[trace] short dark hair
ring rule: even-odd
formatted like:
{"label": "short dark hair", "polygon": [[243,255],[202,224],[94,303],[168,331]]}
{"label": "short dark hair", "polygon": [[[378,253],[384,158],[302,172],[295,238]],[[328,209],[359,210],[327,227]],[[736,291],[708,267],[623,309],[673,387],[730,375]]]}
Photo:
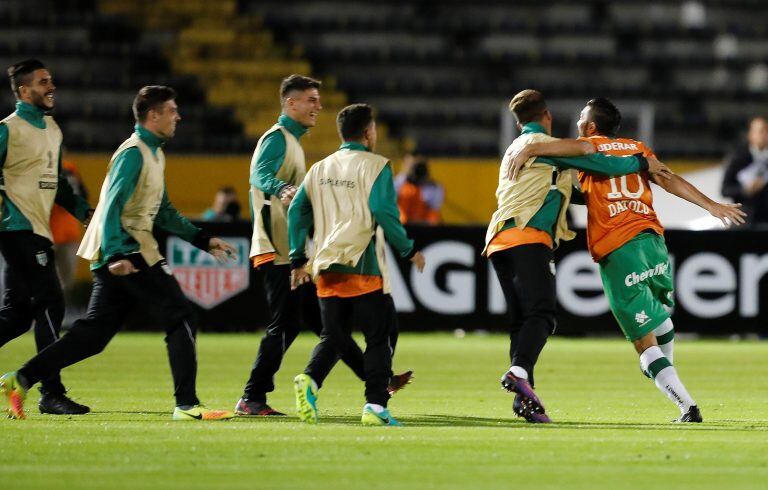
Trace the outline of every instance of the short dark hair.
{"label": "short dark hair", "polygon": [[282,80],[280,87],[280,94],[281,102],[284,103],[290,92],[295,90],[302,91],[313,88],[318,89],[322,86],[322,82],[318,80],[308,77],[296,74],[293,74]]}
{"label": "short dark hair", "polygon": [[543,94],[537,90],[527,89],[520,92],[514,96],[509,105],[510,110],[515,116],[519,124],[523,124],[541,119],[547,109],[546,103]]}
{"label": "short dark hair", "polygon": [[19,88],[24,84],[29,82],[28,77],[35,71],[39,69],[45,69],[46,67],[44,63],[36,59],[29,59],[16,63],[9,67],[7,71],[10,82],[11,88],[15,96],[19,99],[20,95]]}
{"label": "short dark hair", "polygon": [[367,104],[358,103],[347,106],[340,111],[337,116],[337,128],[341,138],[345,141],[354,140],[358,140],[362,138],[365,129],[370,125],[373,120],[373,108]]}
{"label": "short dark hair", "polygon": [[609,100],[605,98],[599,97],[591,100],[587,102],[587,106],[591,108],[591,118],[596,127],[597,132],[603,135],[614,137],[617,134],[621,123],[621,114],[617,107]]}
{"label": "short dark hair", "polygon": [[138,122],[144,122],[149,111],[157,108],[170,100],[174,100],[177,96],[176,92],[172,87],[157,85],[146,86],[140,89],[135,98],[132,106],[135,119]]}

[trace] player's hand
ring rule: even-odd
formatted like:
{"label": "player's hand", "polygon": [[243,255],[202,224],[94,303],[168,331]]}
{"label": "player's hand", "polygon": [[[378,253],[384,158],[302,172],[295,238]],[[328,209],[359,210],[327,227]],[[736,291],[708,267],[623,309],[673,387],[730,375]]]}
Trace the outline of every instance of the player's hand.
{"label": "player's hand", "polygon": [[125,276],[134,273],[138,272],[138,269],[134,266],[132,262],[126,259],[122,259],[109,264],[108,269],[111,274],[117,276]]}
{"label": "player's hand", "polygon": [[746,213],[740,209],[742,205],[741,203],[721,203],[715,202],[708,210],[711,215],[721,220],[726,227],[730,227],[731,223],[737,226],[745,223]]}
{"label": "player's hand", "polygon": [[649,156],[647,159],[649,165],[648,172],[653,176],[657,176],[667,180],[671,179],[674,174],[666,165],[661,162],[655,157]]}
{"label": "player's hand", "polygon": [[423,270],[425,266],[425,259],[424,255],[420,252],[416,252],[412,258],[410,260],[420,273],[424,271]]}
{"label": "player's hand", "polygon": [[278,196],[280,200],[285,206],[289,206],[293,198],[297,192],[297,188],[291,185],[285,185],[281,190]]}
{"label": "player's hand", "polygon": [[529,159],[534,156],[531,153],[528,145],[524,145],[511,153],[505,156],[505,160],[507,160],[507,173],[506,177],[514,183],[517,179],[520,171]]}
{"label": "player's hand", "polygon": [[225,263],[229,260],[237,261],[238,257],[235,248],[227,242],[219,238],[214,237],[210,239],[208,251],[219,263]]}
{"label": "player's hand", "polygon": [[311,282],[311,277],[304,267],[300,267],[291,270],[291,289],[294,290],[304,284]]}

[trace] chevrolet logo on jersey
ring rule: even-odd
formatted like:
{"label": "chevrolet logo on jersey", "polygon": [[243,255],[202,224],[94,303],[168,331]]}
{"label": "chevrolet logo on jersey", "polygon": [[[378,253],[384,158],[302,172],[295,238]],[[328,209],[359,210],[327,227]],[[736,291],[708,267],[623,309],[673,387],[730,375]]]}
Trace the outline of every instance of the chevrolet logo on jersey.
{"label": "chevrolet logo on jersey", "polygon": [[637,272],[633,272],[625,277],[625,285],[629,287],[633,286],[648,279],[648,278],[659,275],[662,275],[666,273],[669,267],[669,263],[667,262],[657,264],[651,269],[643,271],[639,274]]}

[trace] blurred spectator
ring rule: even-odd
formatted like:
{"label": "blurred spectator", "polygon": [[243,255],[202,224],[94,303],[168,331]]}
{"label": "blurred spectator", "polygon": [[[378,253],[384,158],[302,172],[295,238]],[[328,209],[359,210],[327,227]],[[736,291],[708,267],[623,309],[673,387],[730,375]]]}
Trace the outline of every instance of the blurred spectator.
{"label": "blurred spectator", "polygon": [[746,71],[745,76],[745,85],[749,91],[759,93],[768,91],[768,66],[763,62],[752,64]]}
{"label": "blurred spectator", "polygon": [[235,189],[230,186],[226,186],[219,189],[215,196],[213,206],[205,211],[202,216],[203,221],[231,222],[240,220],[240,213],[241,207]]}
{"label": "blurred spectator", "polygon": [[407,154],[404,158],[402,171],[395,177],[394,182],[398,197],[398,205],[402,222],[412,224],[426,224],[435,225],[441,222],[440,210],[444,200],[444,190],[441,185],[430,179],[427,160],[424,156],[413,154]]}
{"label": "blurred spectator", "polygon": [[[54,245],[57,269],[63,292],[66,296],[71,292],[74,282],[77,264],[77,257],[76,253],[83,233],[83,227],[77,219],[59,205],[54,204],[50,218],[50,224]],[[76,194],[87,200],[87,191],[77,170],[75,163],[69,159],[65,147],[63,150],[61,172],[67,179]]]}
{"label": "blurred spectator", "polygon": [[739,48],[738,39],[733,33],[721,33],[713,40],[713,50],[716,58],[720,60],[731,60],[737,57],[739,53]]}
{"label": "blurred spectator", "polygon": [[694,0],[690,0],[683,2],[680,8],[680,21],[682,26],[687,29],[694,30],[700,30],[706,28],[707,20],[707,15],[706,8],[702,2]]}
{"label": "blurred spectator", "polygon": [[721,193],[725,196],[743,204],[745,210],[748,214],[748,222],[753,225],[758,224],[764,225],[768,224],[768,178],[768,119],[762,115],[751,119],[748,135],[748,143],[740,147],[725,159],[726,168]]}

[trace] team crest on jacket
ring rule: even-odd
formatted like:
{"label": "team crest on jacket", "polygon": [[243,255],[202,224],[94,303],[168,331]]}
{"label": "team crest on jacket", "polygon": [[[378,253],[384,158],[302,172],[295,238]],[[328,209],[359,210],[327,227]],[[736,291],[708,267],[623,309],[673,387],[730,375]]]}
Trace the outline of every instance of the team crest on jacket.
{"label": "team crest on jacket", "polygon": [[43,267],[47,266],[48,262],[48,255],[46,251],[40,251],[36,253],[35,257],[38,264]]}
{"label": "team crest on jacket", "polygon": [[211,309],[247,289],[249,285],[249,276],[250,272],[248,259],[249,251],[249,243],[247,239],[231,237],[223,238],[237,250],[237,261],[229,261],[224,264],[218,263],[214,257],[177,237],[169,237],[167,244],[167,261],[186,296],[192,301],[205,309]]}

